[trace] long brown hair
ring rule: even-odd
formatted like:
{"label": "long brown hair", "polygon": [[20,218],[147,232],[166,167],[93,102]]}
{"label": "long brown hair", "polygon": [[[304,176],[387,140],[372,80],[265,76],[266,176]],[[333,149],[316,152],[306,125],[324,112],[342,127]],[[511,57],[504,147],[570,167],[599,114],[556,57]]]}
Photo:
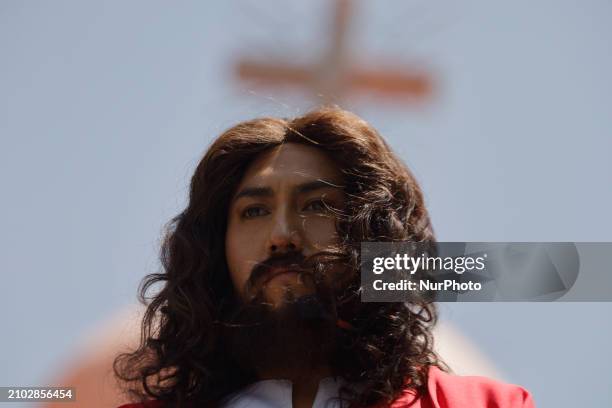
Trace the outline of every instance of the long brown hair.
{"label": "long brown hair", "polygon": [[[334,107],[324,107],[294,119],[261,118],[240,123],[220,135],[212,144],[198,165],[191,181],[188,206],[170,222],[161,250],[162,272],[145,276],[140,289],[140,300],[149,304],[143,320],[140,346],[135,352],[118,355],[114,366],[116,375],[121,381],[140,384],[130,390],[141,399],[155,399],[173,406],[186,406],[187,401],[210,405],[255,380],[251,374],[240,369],[226,349],[223,333],[218,324],[221,305],[235,301],[225,256],[224,243],[229,202],[247,167],[260,153],[283,143],[301,143],[320,148],[332,157],[344,174],[347,200],[345,214],[337,225],[348,264],[358,269],[360,243],[366,241],[403,241],[434,242],[434,235],[421,190],[411,173],[372,126],[354,114]],[[359,284],[356,273],[355,281],[347,286],[352,299],[350,313],[343,316],[348,328],[339,329],[340,345],[331,363],[333,370],[351,383],[362,383],[361,391],[349,397],[355,406],[392,402],[406,387],[422,392],[427,380],[427,368],[440,363],[433,349],[431,331],[436,319],[435,306],[424,299],[401,303],[360,303]],[[159,290],[147,296],[159,284]]]}

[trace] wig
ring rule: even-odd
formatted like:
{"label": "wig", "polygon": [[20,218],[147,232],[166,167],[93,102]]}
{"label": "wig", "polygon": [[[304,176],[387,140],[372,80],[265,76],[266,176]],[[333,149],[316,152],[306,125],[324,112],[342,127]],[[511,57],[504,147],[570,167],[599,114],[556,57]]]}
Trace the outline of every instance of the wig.
{"label": "wig", "polygon": [[342,243],[338,253],[344,265],[354,273],[338,296],[337,344],[329,363],[334,374],[341,376],[349,383],[360,383],[359,391],[344,390],[346,397],[355,408],[393,402],[405,389],[413,390],[417,397],[426,389],[428,368],[432,365],[445,367],[434,352],[431,332],[436,320],[436,306],[425,299],[414,298],[409,302],[382,303],[361,303],[359,274],[361,242],[384,241],[408,241],[434,243],[435,238],[421,190],[412,174],[373,127],[356,115],[335,107],[323,107],[295,119],[261,118],[240,123],[221,134],[212,144],[198,165],[191,180],[188,206],[168,224],[161,250],[161,271],[145,277],[140,288],[140,299],[148,305],[142,323],[141,344],[135,352],[118,355],[114,365],[115,374],[140,401],[154,399],[173,407],[196,406],[213,406],[226,396],[257,380],[252,372],[245,370],[229,349],[223,324],[225,307],[236,302],[226,260],[224,244],[230,201],[247,168],[261,153],[284,143],[300,143],[322,149],[342,170],[347,203],[337,220],[337,229]]}

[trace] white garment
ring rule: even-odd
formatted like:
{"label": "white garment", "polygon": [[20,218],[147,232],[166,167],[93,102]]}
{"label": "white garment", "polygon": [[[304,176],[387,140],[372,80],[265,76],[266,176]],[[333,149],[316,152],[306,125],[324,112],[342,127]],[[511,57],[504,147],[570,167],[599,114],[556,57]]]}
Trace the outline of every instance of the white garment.
{"label": "white garment", "polygon": [[[292,408],[292,382],[288,380],[264,380],[253,383],[242,390],[227,397],[221,405],[224,408]],[[341,404],[337,398],[339,395],[339,388],[346,383],[342,379],[333,377],[327,377],[320,380],[316,396],[312,406],[314,408],[341,408],[349,404]]]}

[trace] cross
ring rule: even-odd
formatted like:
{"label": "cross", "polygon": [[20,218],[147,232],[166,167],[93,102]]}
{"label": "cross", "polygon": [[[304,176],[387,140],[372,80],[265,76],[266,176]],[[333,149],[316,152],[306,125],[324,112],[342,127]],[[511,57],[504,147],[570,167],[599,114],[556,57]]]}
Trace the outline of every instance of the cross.
{"label": "cross", "polygon": [[346,48],[347,30],[352,11],[352,0],[336,0],[336,6],[332,29],[333,35],[330,45],[318,63],[310,66],[302,66],[283,61],[267,62],[241,58],[236,65],[236,74],[240,80],[252,82],[264,86],[296,86],[309,89],[329,102],[355,92],[371,92],[387,98],[415,101],[424,99],[432,93],[432,79],[425,71],[407,67],[386,67],[382,68],[351,65]]}

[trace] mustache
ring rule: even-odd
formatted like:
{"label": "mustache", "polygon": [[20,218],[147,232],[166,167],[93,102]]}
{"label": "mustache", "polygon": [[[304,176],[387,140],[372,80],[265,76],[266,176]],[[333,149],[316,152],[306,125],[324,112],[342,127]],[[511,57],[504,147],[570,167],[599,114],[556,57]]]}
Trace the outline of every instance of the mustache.
{"label": "mustache", "polygon": [[306,258],[304,255],[298,252],[292,252],[271,257],[264,261],[258,263],[254,266],[246,283],[247,293],[272,276],[273,271],[280,268],[287,269],[301,273],[312,272],[312,266],[307,265]]}

